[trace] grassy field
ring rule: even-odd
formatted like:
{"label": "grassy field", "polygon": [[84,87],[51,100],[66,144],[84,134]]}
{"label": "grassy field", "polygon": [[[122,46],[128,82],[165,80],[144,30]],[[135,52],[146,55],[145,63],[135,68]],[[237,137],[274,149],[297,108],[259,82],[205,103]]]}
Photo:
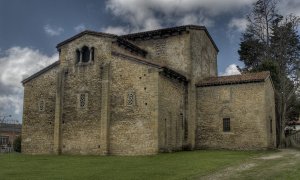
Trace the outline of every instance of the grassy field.
{"label": "grassy field", "polygon": [[69,156],[39,155],[5,154],[0,154],[0,180],[11,179],[28,179],[32,180],[37,179],[81,179],[79,180],[88,179],[145,179],[184,179],[202,176],[250,158],[250,157],[257,156],[263,152],[239,151],[195,151],[191,152],[182,152],[161,154],[154,156],[122,157],[116,156]]}

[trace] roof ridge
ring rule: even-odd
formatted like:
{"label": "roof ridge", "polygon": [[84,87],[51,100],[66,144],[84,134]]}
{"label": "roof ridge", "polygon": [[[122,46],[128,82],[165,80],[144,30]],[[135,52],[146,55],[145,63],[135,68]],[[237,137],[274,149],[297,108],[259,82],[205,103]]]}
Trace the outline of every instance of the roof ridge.
{"label": "roof ridge", "polygon": [[189,24],[189,25],[173,26],[171,27],[159,28],[151,30],[137,32],[125,34],[124,35],[120,35],[121,37],[138,34],[143,33],[149,33],[157,31],[167,30],[171,29],[188,28],[186,27],[197,29],[197,28],[203,30],[207,28],[205,26],[195,25]]}
{"label": "roof ridge", "polygon": [[261,82],[265,81],[269,76],[270,78],[270,72],[268,71],[260,71],[262,72],[249,73],[237,75],[223,76],[213,77],[209,77],[204,79],[196,84],[197,87],[214,86],[220,85],[237,84],[248,83],[257,82]]}
{"label": "roof ridge", "polygon": [[86,31],[83,31],[63,41],[57,44],[56,48],[58,48],[67,43],[73,41],[73,40],[78,38],[82,36],[87,34],[99,36],[109,37],[114,38],[119,36],[114,34],[108,33],[100,32],[88,30],[84,30]]}
{"label": "roof ridge", "polygon": [[201,30],[205,31],[205,32],[210,40],[217,51],[219,51],[219,50],[216,44],[209,33],[206,27],[204,26],[197,25],[193,25],[189,24],[191,25],[186,25],[170,27],[157,29],[146,31],[138,32],[122,35],[119,37],[123,37],[127,39],[132,39],[134,40],[138,38],[150,39],[150,38],[158,36],[162,37],[166,37],[175,35],[184,31],[188,31],[190,29]]}

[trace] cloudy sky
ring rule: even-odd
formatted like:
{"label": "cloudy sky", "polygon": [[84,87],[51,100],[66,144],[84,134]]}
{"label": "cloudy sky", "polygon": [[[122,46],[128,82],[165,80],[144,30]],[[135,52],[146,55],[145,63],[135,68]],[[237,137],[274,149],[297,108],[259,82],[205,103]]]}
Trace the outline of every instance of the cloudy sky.
{"label": "cloudy sky", "polygon": [[[238,60],[237,52],[241,35],[247,24],[245,17],[255,0],[105,0],[32,0],[0,0],[0,116],[4,114],[11,114],[13,118],[21,121],[23,92],[23,88],[20,82],[26,77],[57,60],[58,56],[55,47],[58,43],[86,29],[118,34],[122,34],[188,24],[205,25],[208,29],[220,50],[218,57],[218,70],[220,75],[237,74],[236,65],[243,66]],[[300,15],[300,1],[296,0],[282,0],[279,7],[279,11],[284,14],[289,13]]]}

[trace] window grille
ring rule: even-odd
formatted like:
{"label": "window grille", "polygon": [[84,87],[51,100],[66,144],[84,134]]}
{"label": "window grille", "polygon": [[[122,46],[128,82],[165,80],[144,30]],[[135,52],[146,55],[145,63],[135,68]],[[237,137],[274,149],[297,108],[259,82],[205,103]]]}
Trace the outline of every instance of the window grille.
{"label": "window grille", "polygon": [[230,125],[230,118],[223,118],[223,131],[226,132],[230,132],[231,128]]}
{"label": "window grille", "polygon": [[40,100],[39,105],[39,111],[44,111],[45,109],[45,101],[44,100]]}
{"label": "window grille", "polygon": [[128,92],[127,97],[127,105],[130,106],[134,106],[135,104],[135,93],[133,91],[129,91],[131,92]]}
{"label": "window grille", "polygon": [[80,94],[79,100],[79,104],[80,108],[82,108],[86,107],[86,94]]}

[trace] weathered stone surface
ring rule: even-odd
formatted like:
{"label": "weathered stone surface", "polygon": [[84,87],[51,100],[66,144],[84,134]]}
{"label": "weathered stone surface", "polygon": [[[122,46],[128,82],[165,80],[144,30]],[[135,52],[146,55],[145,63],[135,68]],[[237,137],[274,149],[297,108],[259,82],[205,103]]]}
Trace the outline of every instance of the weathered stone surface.
{"label": "weathered stone surface", "polygon": [[[22,152],[26,153],[35,154],[44,154],[53,153],[53,147],[54,139],[53,141],[54,125],[54,121],[56,89],[56,75],[59,67],[55,67],[50,70],[46,73],[41,75],[33,80],[29,82],[24,85],[24,108],[22,130]],[[39,108],[39,103],[44,100],[44,110],[40,111]]]}
{"label": "weathered stone surface", "polygon": [[[197,148],[211,148],[216,149],[220,148],[231,149],[256,149],[273,148],[276,146],[275,142],[276,132],[275,128],[274,95],[270,79],[267,82],[240,84],[204,87],[202,87],[197,89],[198,96],[197,103],[197,113],[198,117],[197,122],[197,134],[196,136]],[[223,118],[230,118],[231,128],[230,132],[223,132]],[[270,118],[272,121],[272,135],[270,132]]]}
{"label": "weathered stone surface", "polygon": [[[119,40],[117,36],[105,35],[93,32],[86,32],[59,44],[60,57],[58,65],[28,79],[24,83],[25,88],[23,126],[23,152],[33,154],[37,153],[115,155],[146,155],[179,150],[210,147],[215,148],[232,148],[231,143],[239,141],[233,148],[253,148],[270,147],[275,143],[274,134],[268,134],[270,128],[265,119],[273,116],[274,106],[266,106],[266,102],[274,105],[274,98],[271,83],[219,86],[203,88],[196,88],[195,84],[204,78],[217,76],[217,49],[207,33],[203,28],[191,28],[187,26],[185,30],[170,32],[176,34],[164,35],[132,40],[126,44],[126,39]],[[220,119],[221,115],[232,115],[233,132],[225,134],[220,132],[222,125]],[[251,100],[244,97],[245,93],[252,93]],[[83,47],[87,47],[92,53],[86,55]],[[244,131],[246,139],[234,140],[239,136],[244,137]],[[246,116],[247,121],[242,121],[240,115]],[[45,109],[40,112],[41,104]],[[87,57],[92,60],[85,63]],[[250,131],[255,128],[255,132]]]}
{"label": "weathered stone surface", "polygon": [[175,80],[171,80],[163,75],[161,75],[159,82],[159,107],[158,130],[158,134],[159,150],[165,152],[180,150],[183,148],[186,143],[186,139],[185,134],[187,133],[186,120],[187,122],[186,115],[186,84],[183,82]]}

